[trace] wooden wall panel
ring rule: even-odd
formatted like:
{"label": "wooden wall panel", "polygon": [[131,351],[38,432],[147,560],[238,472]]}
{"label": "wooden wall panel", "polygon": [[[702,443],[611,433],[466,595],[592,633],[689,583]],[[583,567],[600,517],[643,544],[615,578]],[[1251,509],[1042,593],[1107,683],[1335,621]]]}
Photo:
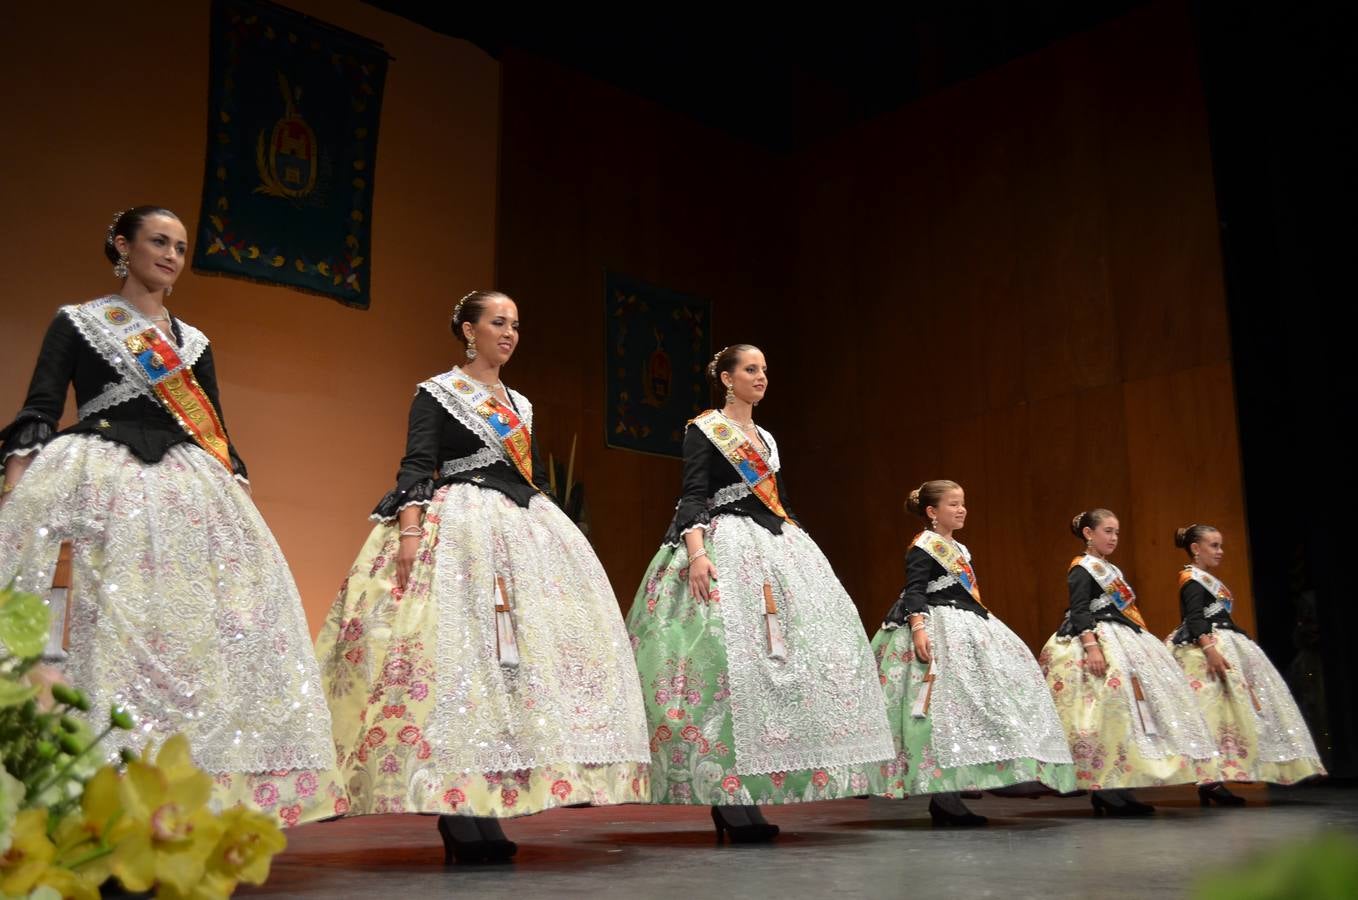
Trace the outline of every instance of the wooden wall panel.
{"label": "wooden wall panel", "polygon": [[[534,362],[523,370],[536,393],[591,441],[584,468],[595,497],[596,543],[625,607],[676,498],[677,465],[598,446],[597,297],[605,264],[714,298],[718,344],[749,338],[762,345],[771,365],[770,396],[758,415],[780,438],[792,505],[835,566],[871,631],[900,588],[905,542],[920,528],[900,508],[906,491],[927,477],[951,477],[965,485],[972,516],[961,538],[975,550],[987,601],[1035,649],[1058,626],[1065,604],[1064,570],[1079,546],[1066,527],[1072,514],[1091,505],[1118,510],[1129,540],[1117,559],[1148,586],[1171,563],[1145,542],[1190,483],[1161,476],[1163,444],[1146,442],[1160,403],[1185,412],[1174,392],[1227,366],[1225,323],[1205,118],[1185,6],[1164,2],[975,78],[781,160],[614,90],[531,59],[506,57],[499,272],[503,286],[558,303],[549,325],[554,343],[581,349],[546,376]],[[1223,402],[1208,431],[1180,435],[1198,450],[1221,447],[1222,475],[1202,501],[1232,534],[1243,536],[1232,406]],[[1151,600],[1156,628],[1169,630],[1172,611]]]}

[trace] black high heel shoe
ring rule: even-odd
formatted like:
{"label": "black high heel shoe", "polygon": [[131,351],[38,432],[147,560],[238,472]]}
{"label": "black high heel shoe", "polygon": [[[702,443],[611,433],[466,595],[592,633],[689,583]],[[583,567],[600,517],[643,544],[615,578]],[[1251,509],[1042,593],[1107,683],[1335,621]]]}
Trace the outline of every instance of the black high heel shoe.
{"label": "black high heel shoe", "polygon": [[[711,816],[716,830],[718,844],[723,843],[725,835],[729,834],[732,844],[771,842],[780,831],[779,826],[762,821],[753,821],[748,808],[741,806],[711,806]],[[762,820],[756,809],[754,814]]]}
{"label": "black high heel shoe", "polygon": [[485,852],[486,860],[490,862],[504,862],[509,861],[517,854],[518,845],[506,837],[498,819],[486,817],[478,817],[474,820],[485,845]]}
{"label": "black high heel shoe", "polygon": [[1144,816],[1154,814],[1155,808],[1153,805],[1137,800],[1129,790],[1125,789],[1120,789],[1116,792],[1120,798],[1128,809],[1132,811],[1132,815]]}
{"label": "black high heel shoe", "polygon": [[988,824],[988,819],[969,810],[962,803],[959,795],[957,802],[960,811],[949,810],[940,803],[937,798],[931,798],[928,810],[934,825],[939,825],[955,827],[981,827]]}
{"label": "black high heel shoe", "polygon": [[1221,782],[1209,785],[1199,785],[1197,789],[1201,807],[1208,807],[1213,803],[1225,807],[1238,807],[1246,805],[1246,799],[1230,792]]}
{"label": "black high heel shoe", "polygon": [[770,840],[775,837],[780,833],[780,827],[767,821],[758,806],[747,806],[743,808],[751,823],[762,829],[766,835],[765,839]]}
{"label": "black high heel shoe", "polygon": [[[444,864],[449,865],[455,861],[460,864],[477,863],[487,861],[487,848],[485,840],[481,838],[474,822],[460,816],[438,815],[437,828],[444,844],[445,855]],[[470,838],[471,833],[477,834],[476,838]]]}
{"label": "black high heel shoe", "polygon": [[1153,814],[1154,809],[1152,805],[1140,802],[1129,796],[1097,790],[1090,795],[1095,816],[1107,815],[1111,817],[1139,817]]}

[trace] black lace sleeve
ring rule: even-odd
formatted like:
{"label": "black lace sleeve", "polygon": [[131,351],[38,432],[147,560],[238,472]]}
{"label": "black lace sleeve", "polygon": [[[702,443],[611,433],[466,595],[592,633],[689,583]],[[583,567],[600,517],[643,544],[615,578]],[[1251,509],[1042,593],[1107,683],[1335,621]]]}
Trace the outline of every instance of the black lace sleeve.
{"label": "black lace sleeve", "polygon": [[396,477],[396,487],[385,495],[375,508],[371,516],[374,520],[389,521],[397,516],[401,509],[413,504],[427,507],[433,499],[440,431],[448,413],[425,390],[418,390],[412,402],[408,420],[407,447]]}
{"label": "black lace sleeve", "polygon": [[933,570],[933,560],[927,552],[917,547],[911,547],[907,553],[905,562],[906,582],[894,604],[884,620],[884,624],[898,627],[904,624],[911,614],[924,614],[928,613],[927,593],[926,589]]}
{"label": "black lace sleeve", "polygon": [[683,446],[684,461],[682,480],[682,492],[675,513],[665,537],[665,543],[674,544],[681,541],[684,533],[694,528],[710,524],[711,517],[707,507],[710,479],[711,444],[698,427],[690,425],[686,431]]}
{"label": "black lace sleeve", "polygon": [[11,423],[0,432],[0,459],[37,452],[55,435],[75,369],[75,363],[81,339],[75,327],[64,313],[59,313],[48,327],[33,373],[24,405]]}

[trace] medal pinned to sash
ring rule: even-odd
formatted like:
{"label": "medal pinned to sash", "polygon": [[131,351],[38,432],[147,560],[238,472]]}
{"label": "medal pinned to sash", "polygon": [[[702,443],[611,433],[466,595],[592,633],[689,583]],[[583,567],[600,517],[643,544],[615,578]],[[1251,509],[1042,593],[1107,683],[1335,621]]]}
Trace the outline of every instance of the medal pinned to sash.
{"label": "medal pinned to sash", "polygon": [[697,417],[692,421],[735,469],[745,487],[763,502],[770,511],[784,520],[790,519],[781,502],[777,485],[776,472],[758,448],[737,428],[733,428],[726,417],[718,410],[708,410]]}
{"label": "medal pinned to sash", "polygon": [[196,378],[191,368],[183,362],[177,349],[161,332],[121,297],[109,296],[74,308],[73,315],[79,318],[82,332],[103,346],[95,349],[106,350],[124,360],[127,377],[142,381],[164,408],[199,446],[210,453],[230,471],[234,468],[230,458],[228,438],[215,408]]}
{"label": "medal pinned to sash", "polygon": [[503,578],[497,575],[494,580],[495,615],[497,646],[497,657],[501,666],[505,668],[516,669],[520,663],[512,612],[504,586]]}

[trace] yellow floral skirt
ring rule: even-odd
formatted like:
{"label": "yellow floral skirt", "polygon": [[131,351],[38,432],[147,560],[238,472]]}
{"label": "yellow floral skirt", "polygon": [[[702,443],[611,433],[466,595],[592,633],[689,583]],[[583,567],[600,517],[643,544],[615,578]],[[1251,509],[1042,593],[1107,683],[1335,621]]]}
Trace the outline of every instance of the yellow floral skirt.
{"label": "yellow floral skirt", "polygon": [[1212,732],[1218,752],[1218,774],[1205,780],[1291,784],[1326,773],[1306,724],[1283,679],[1256,643],[1241,633],[1227,629],[1215,629],[1219,649],[1231,667],[1224,683],[1208,671],[1205,652],[1196,644],[1168,645],[1186,674],[1195,699]]}
{"label": "yellow floral skirt", "polygon": [[[334,722],[337,754],[349,796],[348,814],[436,813],[510,818],[565,805],[647,802],[650,793],[647,731],[635,662],[610,583],[583,535],[553,504],[539,497],[525,510],[500,493],[465,483],[441,488],[426,511],[423,535],[406,591],[397,590],[394,577],[399,538],[396,524],[380,524],[371,531],[316,640],[324,690]],[[495,579],[499,578],[512,611],[519,665],[504,665],[497,651]]]}
{"label": "yellow floral skirt", "polygon": [[[1215,745],[1180,668],[1156,637],[1116,623],[1101,622],[1096,628],[1108,670],[1099,678],[1086,671],[1085,653],[1078,638],[1052,636],[1038,658],[1065,729],[1075,764],[1076,786],[1087,790],[1131,788],[1215,780],[1206,775],[1215,769]],[[1140,684],[1144,702],[1139,704],[1134,693],[1133,674]]]}

